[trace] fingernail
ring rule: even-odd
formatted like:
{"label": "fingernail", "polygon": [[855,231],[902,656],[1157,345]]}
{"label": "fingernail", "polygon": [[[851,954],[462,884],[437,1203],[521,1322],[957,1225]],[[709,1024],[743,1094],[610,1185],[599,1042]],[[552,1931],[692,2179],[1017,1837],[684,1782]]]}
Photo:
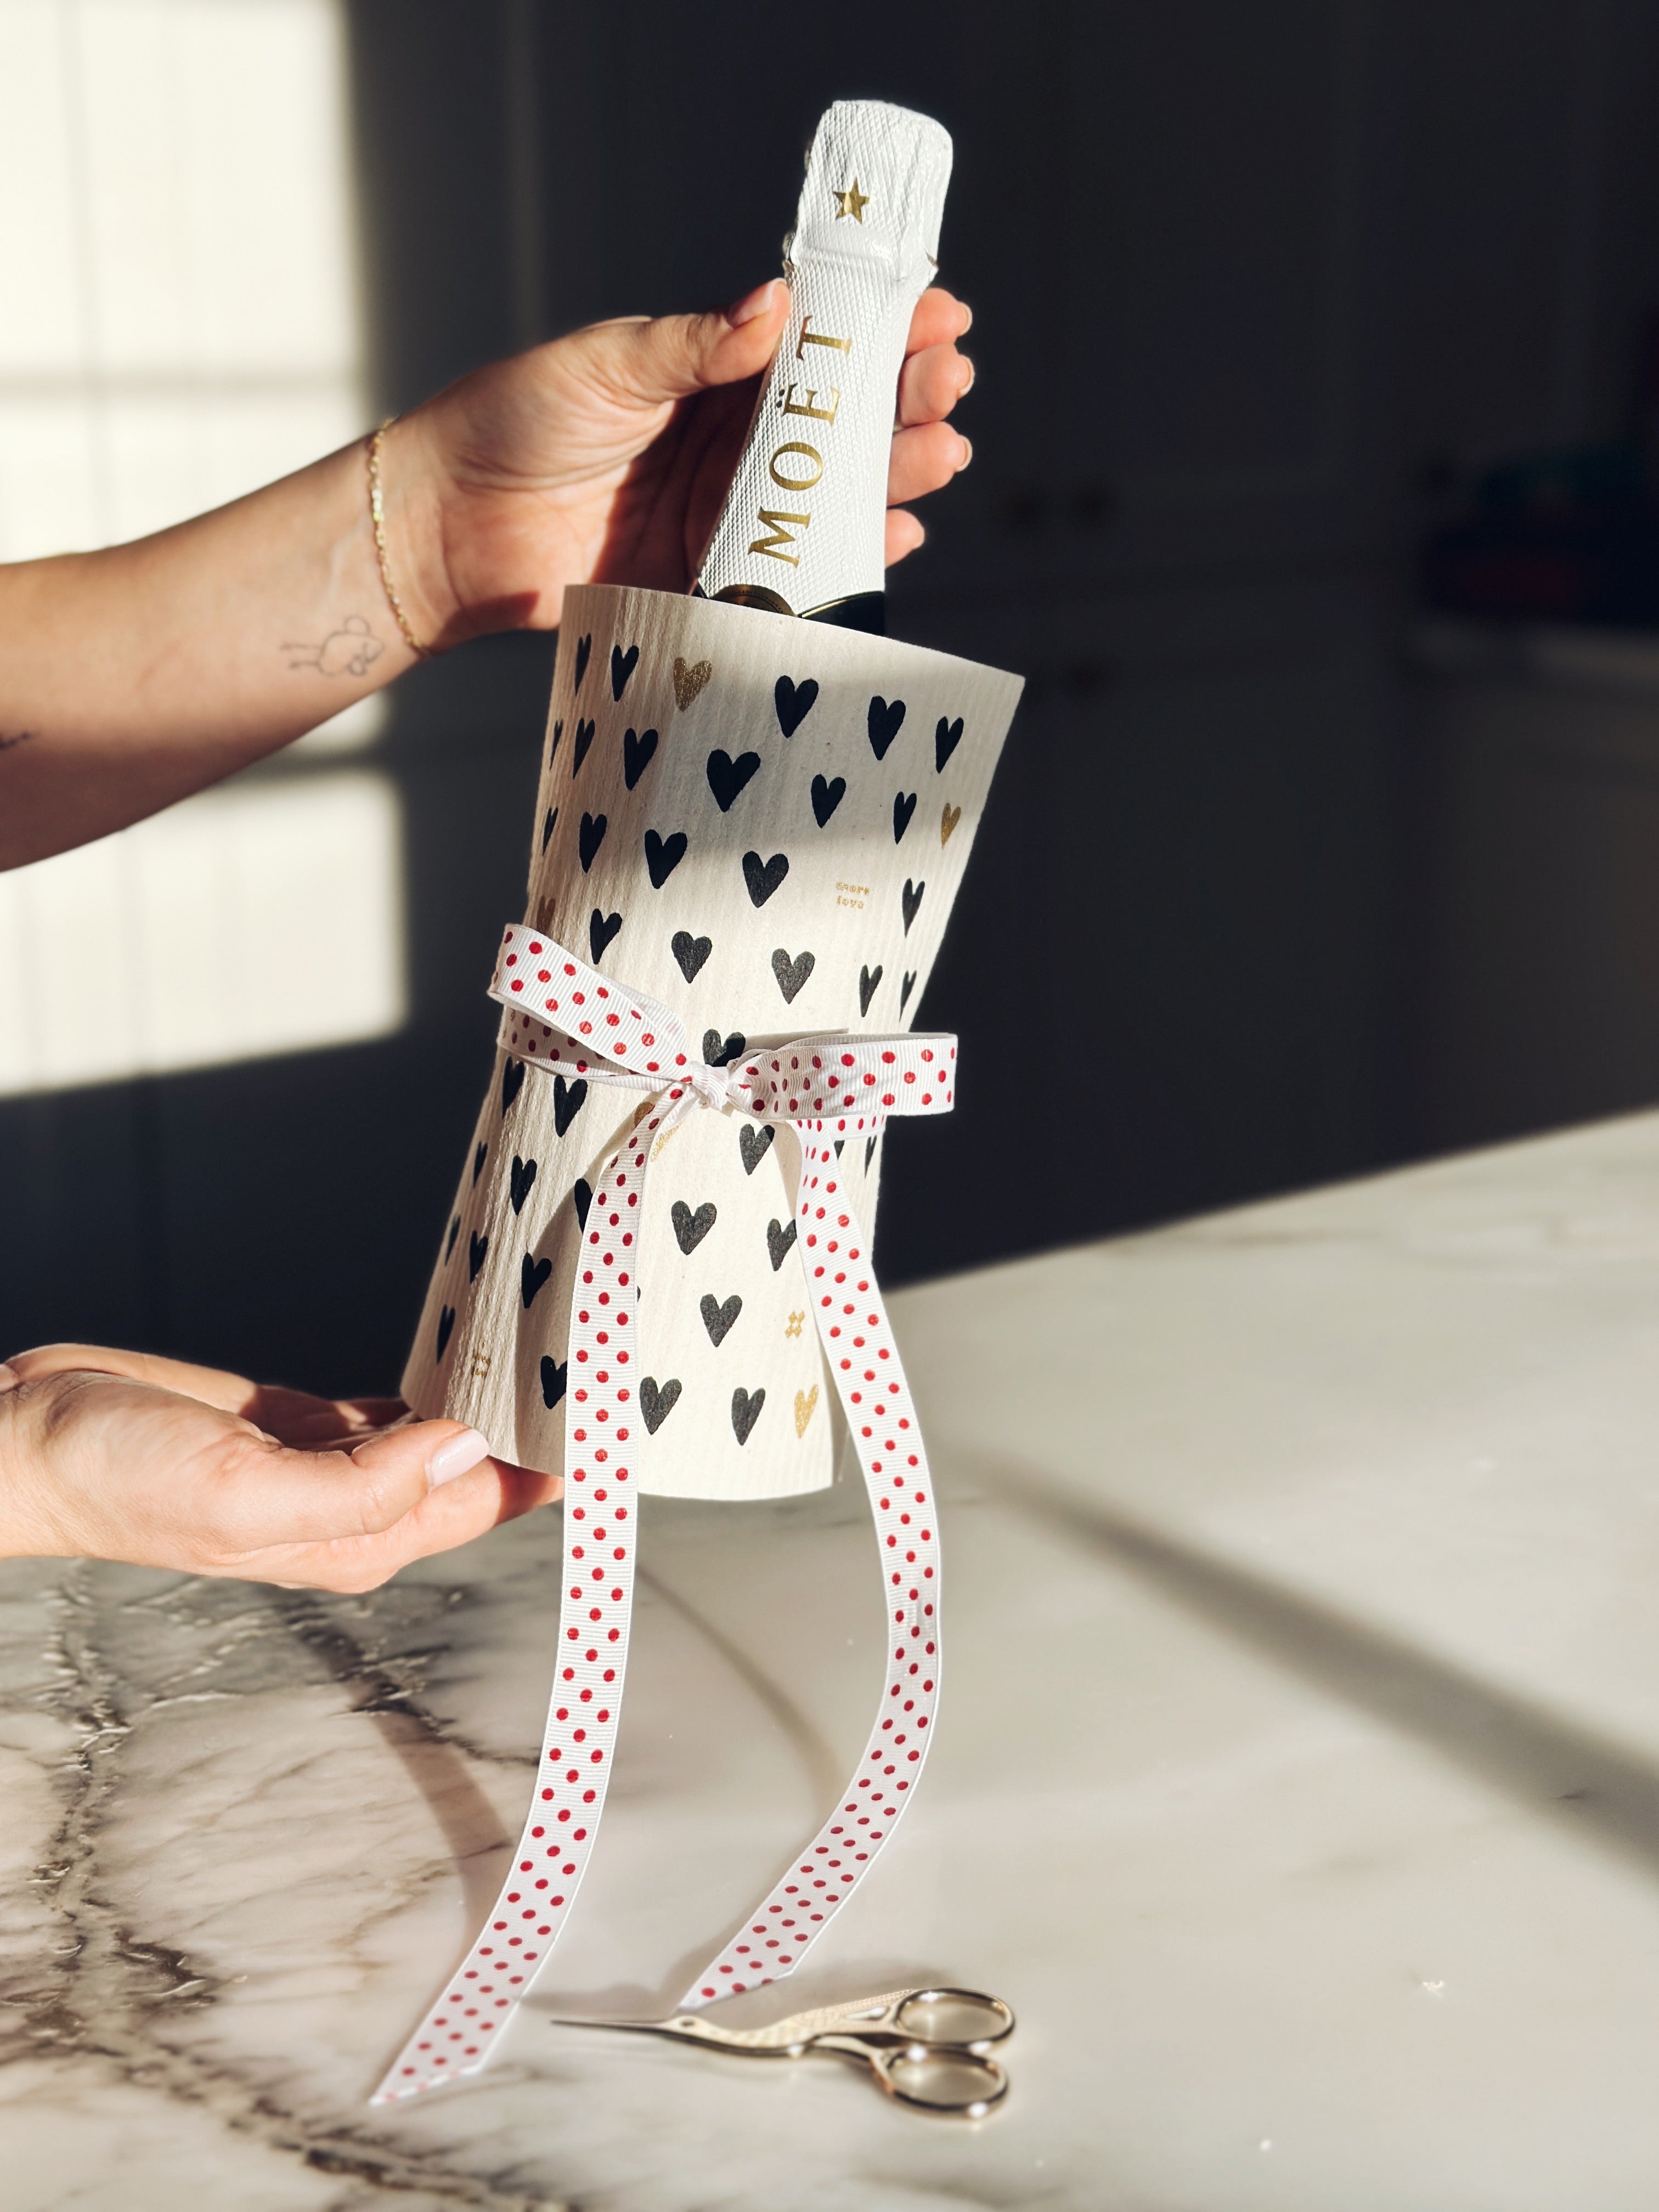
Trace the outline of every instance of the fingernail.
{"label": "fingernail", "polygon": [[726,309],[726,319],[732,327],[740,327],[767,312],[774,304],[775,287],[781,280],[772,278]]}
{"label": "fingernail", "polygon": [[475,1467],[489,1453],[488,1440],[476,1430],[469,1427],[439,1446],[428,1458],[426,1469],[429,1489],[435,1489]]}
{"label": "fingernail", "polygon": [[958,396],[964,396],[972,390],[976,380],[976,365],[973,361],[963,356],[963,364],[967,371],[966,376],[961,386]]}
{"label": "fingernail", "polygon": [[960,302],[963,317],[959,335],[964,335],[973,325],[974,317],[972,308],[965,302]]}
{"label": "fingernail", "polygon": [[964,436],[960,439],[963,449],[962,457],[957,465],[958,470],[964,469],[970,464],[973,457],[973,447],[970,441]]}

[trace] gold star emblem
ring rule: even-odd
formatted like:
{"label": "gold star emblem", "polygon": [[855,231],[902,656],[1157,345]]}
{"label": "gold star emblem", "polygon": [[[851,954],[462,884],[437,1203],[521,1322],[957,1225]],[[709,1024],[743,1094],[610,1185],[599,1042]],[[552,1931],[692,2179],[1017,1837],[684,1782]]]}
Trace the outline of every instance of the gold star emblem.
{"label": "gold star emblem", "polygon": [[833,191],[837,203],[836,220],[849,215],[861,225],[864,208],[870,204],[870,196],[862,194],[856,176],[848,190]]}

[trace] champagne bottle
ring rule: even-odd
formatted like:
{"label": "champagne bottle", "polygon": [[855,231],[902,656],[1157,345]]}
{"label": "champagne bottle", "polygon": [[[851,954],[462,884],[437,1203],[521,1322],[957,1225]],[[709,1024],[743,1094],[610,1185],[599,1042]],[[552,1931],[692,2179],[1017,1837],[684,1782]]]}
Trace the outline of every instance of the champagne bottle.
{"label": "champagne bottle", "polygon": [[884,629],[884,518],[896,388],[913,309],[932,278],[951,159],[950,135],[929,118],[882,102],[837,102],[823,116],[814,137],[785,269],[792,299],[790,318],[763,389],[747,442],[694,589],[708,597],[878,633]]}

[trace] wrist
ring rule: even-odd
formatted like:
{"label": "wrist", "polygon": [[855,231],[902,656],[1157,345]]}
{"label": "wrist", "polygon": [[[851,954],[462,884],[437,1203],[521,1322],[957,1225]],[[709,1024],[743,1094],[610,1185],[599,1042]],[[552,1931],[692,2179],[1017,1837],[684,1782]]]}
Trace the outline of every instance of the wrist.
{"label": "wrist", "polygon": [[[448,471],[429,404],[391,422],[380,437],[377,471],[381,543],[375,547],[383,595],[407,624],[408,642],[428,653],[442,652],[474,634],[450,571],[445,528],[445,491]],[[372,501],[372,492],[365,491],[365,506]]]}
{"label": "wrist", "polygon": [[29,1439],[30,1422],[26,1387],[14,1369],[0,1363],[0,1559],[61,1555],[61,1547],[55,1543],[31,1510],[36,1486],[31,1472],[33,1453]]}
{"label": "wrist", "polygon": [[562,591],[548,583],[549,568],[565,566],[548,545],[558,492],[553,481],[504,471],[491,453],[526,435],[512,408],[502,406],[499,389],[516,363],[474,372],[398,420],[386,436],[403,448],[387,465],[408,470],[404,492],[422,619],[432,625],[422,635],[440,651],[486,634],[555,627]]}

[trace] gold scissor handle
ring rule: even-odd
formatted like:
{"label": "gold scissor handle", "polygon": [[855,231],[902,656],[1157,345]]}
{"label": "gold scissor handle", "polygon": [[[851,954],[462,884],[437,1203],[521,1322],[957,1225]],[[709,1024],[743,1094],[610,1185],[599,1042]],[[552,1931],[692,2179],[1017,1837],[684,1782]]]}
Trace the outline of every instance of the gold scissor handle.
{"label": "gold scissor handle", "polygon": [[954,2048],[912,2046],[907,2050],[866,2054],[872,2071],[885,2093],[905,2108],[934,2117],[979,2119],[987,2117],[1007,2096],[1009,2076],[995,2060]]}
{"label": "gold scissor handle", "polygon": [[657,2021],[565,2020],[556,2024],[653,2035],[738,2056],[794,2058],[814,2051],[851,2059],[867,2067],[884,2092],[905,2108],[936,2116],[982,2118],[1007,2095],[1008,2077],[989,2052],[1014,2033],[1015,2017],[1005,2002],[985,1992],[933,1985],[899,1990],[791,2015],[759,2029],[726,2028],[694,2012]]}

